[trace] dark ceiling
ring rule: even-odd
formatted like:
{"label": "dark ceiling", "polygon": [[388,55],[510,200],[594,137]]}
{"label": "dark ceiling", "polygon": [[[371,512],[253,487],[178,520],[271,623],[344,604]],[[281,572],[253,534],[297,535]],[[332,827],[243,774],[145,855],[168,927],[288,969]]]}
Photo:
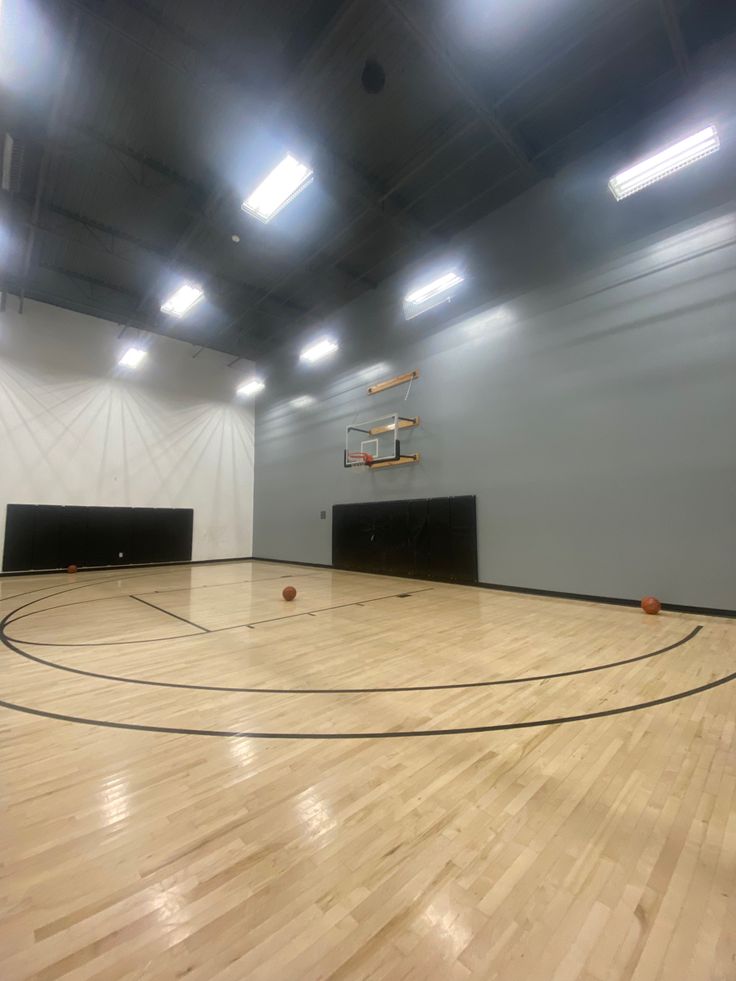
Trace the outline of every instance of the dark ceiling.
{"label": "dark ceiling", "polygon": [[[13,137],[12,167],[1,199],[8,219],[3,268],[5,290],[249,358],[265,359],[294,335],[420,256],[441,253],[458,231],[680,94],[690,81],[692,60],[699,48],[736,29],[734,0],[221,0],[5,0],[2,7],[0,132]],[[312,164],[316,180],[269,224],[263,225],[240,210],[241,201],[288,150]],[[187,318],[172,322],[158,311],[162,301],[183,278],[203,283],[207,297]],[[377,58],[387,73],[384,92],[371,96],[361,86],[365,59]]]}

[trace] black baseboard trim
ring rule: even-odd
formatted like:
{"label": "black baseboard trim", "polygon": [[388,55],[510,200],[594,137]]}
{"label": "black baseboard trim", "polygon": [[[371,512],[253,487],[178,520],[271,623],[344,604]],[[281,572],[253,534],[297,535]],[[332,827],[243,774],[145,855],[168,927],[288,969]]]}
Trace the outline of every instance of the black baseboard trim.
{"label": "black baseboard trim", "polygon": [[397,579],[401,579],[411,582],[443,583],[452,585],[477,586],[478,582],[463,582],[458,580],[442,579],[435,577],[408,576],[390,573],[370,572],[362,570],[348,569],[330,564],[267,558],[254,556],[252,561],[259,561],[327,569],[357,574],[382,575]]}
{"label": "black baseboard trim", "polygon": [[[121,564],[101,566],[79,566],[77,571],[102,571],[134,569],[157,568],[209,564],[252,561],[252,556],[235,557],[201,560],[179,560],[168,562],[129,564]],[[52,569],[16,571],[0,571],[0,578],[56,574],[66,572],[66,568],[50,568]]]}
{"label": "black baseboard trim", "polygon": [[250,561],[256,561],[303,566],[315,568],[331,569],[335,568],[330,564],[289,560],[270,558],[258,556],[253,556]]}
{"label": "black baseboard trim", "polygon": [[[492,590],[561,599],[631,607],[640,607],[640,599],[611,597],[588,594],[582,594],[544,589],[477,582],[477,587]],[[663,602],[663,610],[697,615],[736,618],[736,610],[732,610],[688,605],[668,603]]]}
{"label": "black baseboard trim", "polygon": [[[452,582],[448,580],[426,579],[414,577],[408,581],[446,582],[452,585],[465,585],[492,590],[561,599],[630,607],[640,607],[640,599],[601,596],[535,588],[488,583],[480,581],[471,584]],[[698,615],[731,618],[736,618],[736,610],[667,603],[663,603],[663,608],[669,611]],[[328,569],[336,568],[331,564],[317,563],[259,557],[254,556],[252,561],[263,561]]]}
{"label": "black baseboard trim", "polygon": [[610,605],[628,606],[633,607],[639,606],[639,600],[600,596],[591,594],[583,594],[529,587],[523,587],[482,582],[478,581],[477,586],[484,589],[521,594],[579,601],[600,603]]}

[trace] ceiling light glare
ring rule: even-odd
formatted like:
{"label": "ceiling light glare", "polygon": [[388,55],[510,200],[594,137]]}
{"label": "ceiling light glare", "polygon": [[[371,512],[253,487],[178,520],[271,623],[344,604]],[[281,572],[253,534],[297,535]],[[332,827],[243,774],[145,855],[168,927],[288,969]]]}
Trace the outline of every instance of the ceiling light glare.
{"label": "ceiling light glare", "polygon": [[242,209],[258,218],[262,222],[267,223],[304,189],[313,181],[313,171],[306,165],[301,163],[289,153],[242,203]]}
{"label": "ceiling light glare", "polygon": [[464,281],[463,277],[455,271],[450,271],[423,285],[413,290],[404,297],[404,310],[406,319],[409,319],[432,308],[440,303],[449,301],[455,293],[451,292]]}
{"label": "ceiling light glare", "polygon": [[198,286],[186,283],[174,292],[162,305],[160,309],[164,313],[179,318],[183,317],[187,313],[203,298],[204,294],[203,290]]}
{"label": "ceiling light glare", "polygon": [[312,396],[304,395],[293,399],[290,401],[290,405],[294,408],[299,409],[308,407],[314,404],[315,400]]}
{"label": "ceiling light glare", "polygon": [[323,338],[318,341],[308,346],[301,351],[300,356],[300,360],[312,363],[316,362],[328,356],[338,350],[338,344],[334,341],[328,338]]}
{"label": "ceiling light glare", "polygon": [[132,368],[137,368],[146,356],[147,352],[145,350],[138,348],[132,347],[127,349],[118,362],[120,366]]}
{"label": "ceiling light glare", "polygon": [[265,388],[265,383],[260,379],[254,377],[241,385],[236,391],[236,395],[243,397],[253,396],[261,391]]}
{"label": "ceiling light glare", "polygon": [[614,197],[619,201],[635,193],[717,151],[721,145],[715,125],[710,125],[695,133],[642,160],[612,177],[609,182],[609,188]]}

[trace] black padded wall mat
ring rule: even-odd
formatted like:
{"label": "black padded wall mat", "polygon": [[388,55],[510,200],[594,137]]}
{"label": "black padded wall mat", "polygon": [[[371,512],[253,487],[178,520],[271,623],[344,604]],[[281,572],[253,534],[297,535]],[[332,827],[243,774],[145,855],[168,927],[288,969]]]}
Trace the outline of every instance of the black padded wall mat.
{"label": "black padded wall mat", "polygon": [[65,506],[8,504],[6,514],[5,541],[2,571],[10,572],[65,568],[73,564],[79,567],[124,565],[192,560],[193,509],[187,509]]}
{"label": "black padded wall mat", "polygon": [[337,505],[333,506],[332,543],[332,563],[335,568],[349,570],[471,584],[477,582],[476,496],[454,497]]}

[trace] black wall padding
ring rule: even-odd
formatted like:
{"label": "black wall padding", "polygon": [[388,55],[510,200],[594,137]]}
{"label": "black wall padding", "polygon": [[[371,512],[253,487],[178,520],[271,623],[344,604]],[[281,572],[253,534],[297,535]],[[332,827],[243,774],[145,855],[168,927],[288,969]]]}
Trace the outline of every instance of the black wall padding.
{"label": "black wall padding", "polygon": [[80,567],[122,565],[192,560],[193,509],[61,506],[9,504],[7,508],[3,562],[3,572],[28,571],[50,569],[63,569],[72,564]]}
{"label": "black wall padding", "polygon": [[335,568],[356,571],[471,584],[477,582],[477,556],[476,501],[473,496],[338,505],[333,506],[332,563]]}

